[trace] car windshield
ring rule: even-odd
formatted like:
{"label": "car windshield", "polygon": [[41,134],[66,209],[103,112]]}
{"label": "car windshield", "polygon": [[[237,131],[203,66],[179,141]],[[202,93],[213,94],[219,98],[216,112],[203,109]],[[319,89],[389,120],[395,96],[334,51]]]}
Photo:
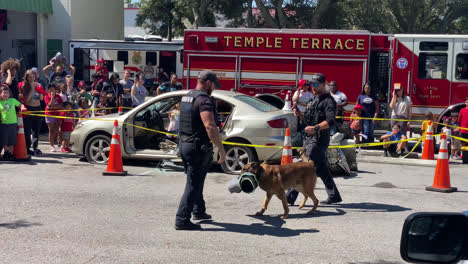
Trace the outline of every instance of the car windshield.
{"label": "car windshield", "polygon": [[279,109],[261,100],[250,96],[244,95],[236,95],[238,96],[234,96],[234,98],[239,100],[255,108],[260,111],[264,112],[268,112],[275,111],[279,110]]}

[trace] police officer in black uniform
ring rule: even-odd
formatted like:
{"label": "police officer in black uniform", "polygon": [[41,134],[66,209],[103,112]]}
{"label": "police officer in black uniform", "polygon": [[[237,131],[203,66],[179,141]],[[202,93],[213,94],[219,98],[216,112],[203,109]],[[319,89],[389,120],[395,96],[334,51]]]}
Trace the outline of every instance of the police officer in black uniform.
{"label": "police officer in black uniform", "polygon": [[[328,163],[326,153],[330,141],[329,128],[335,122],[336,103],[333,97],[326,91],[325,84],[325,75],[318,73],[312,76],[311,84],[315,94],[314,98],[309,101],[305,112],[303,118],[300,118],[300,126],[304,127],[305,139],[304,144],[306,148],[306,154],[314,162],[317,174],[322,180],[325,186],[328,196],[328,198],[320,203],[326,204],[339,203],[342,199],[330,172],[328,168]],[[297,191],[290,189],[287,194],[288,203],[293,205],[298,195]],[[295,115],[300,116],[301,112],[294,108]]]}
{"label": "police officer in black uniform", "polygon": [[206,213],[205,202],[203,198],[203,189],[206,175],[213,156],[213,147],[211,141],[215,144],[219,151],[219,158],[218,163],[223,163],[225,159],[226,155],[215,120],[216,112],[214,103],[211,94],[214,89],[220,87],[218,79],[215,73],[208,70],[204,70],[199,75],[197,86],[182,97],[180,107],[180,125],[179,130],[180,142],[180,150],[185,172],[187,179],[184,193],[181,199],[176,216],[175,227],[176,230],[196,230],[201,229],[200,225],[192,223],[189,219],[200,220],[204,220],[211,219],[211,215]]}

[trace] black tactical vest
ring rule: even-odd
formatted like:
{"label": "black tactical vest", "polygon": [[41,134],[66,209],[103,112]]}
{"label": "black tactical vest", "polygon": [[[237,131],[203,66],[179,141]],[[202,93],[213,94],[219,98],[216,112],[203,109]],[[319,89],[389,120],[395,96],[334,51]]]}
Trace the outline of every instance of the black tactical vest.
{"label": "black tactical vest", "polygon": [[193,140],[197,139],[201,142],[210,142],[205,128],[200,116],[199,104],[195,104],[197,97],[202,96],[209,96],[205,92],[197,90],[190,90],[186,95],[182,97],[180,107],[180,120],[179,131],[182,142],[193,142]]}
{"label": "black tactical vest", "polygon": [[[334,101],[333,97],[327,93],[324,94],[320,96],[315,96],[308,102],[306,110],[304,114],[304,125],[303,123],[304,128],[307,126],[313,126],[319,124],[325,120],[326,120],[325,105],[327,103],[325,99],[330,98]],[[321,130],[319,134],[321,134],[320,135],[329,133],[327,128],[326,130]],[[334,124],[330,124],[328,125],[332,125]]]}

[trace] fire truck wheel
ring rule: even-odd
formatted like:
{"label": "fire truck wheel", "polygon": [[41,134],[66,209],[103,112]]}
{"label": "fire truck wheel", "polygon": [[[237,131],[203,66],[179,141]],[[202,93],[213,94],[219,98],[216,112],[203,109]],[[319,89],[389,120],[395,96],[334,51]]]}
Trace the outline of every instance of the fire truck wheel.
{"label": "fire truck wheel", "polygon": [[239,174],[246,163],[252,162],[256,160],[254,152],[251,148],[246,147],[242,146],[225,146],[226,158],[225,162],[221,164],[221,169],[222,167],[223,172],[230,174]]}

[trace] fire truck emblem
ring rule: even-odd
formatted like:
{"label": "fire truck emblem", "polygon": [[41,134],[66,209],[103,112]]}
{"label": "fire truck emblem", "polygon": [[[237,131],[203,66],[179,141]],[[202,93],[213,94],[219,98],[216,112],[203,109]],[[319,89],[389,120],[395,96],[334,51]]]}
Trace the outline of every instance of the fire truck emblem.
{"label": "fire truck emblem", "polygon": [[404,69],[408,66],[408,62],[406,58],[399,58],[396,63],[397,67],[400,69]]}
{"label": "fire truck emblem", "polygon": [[135,51],[133,54],[132,58],[133,64],[139,65],[142,61],[142,57],[140,52],[139,51]]}

